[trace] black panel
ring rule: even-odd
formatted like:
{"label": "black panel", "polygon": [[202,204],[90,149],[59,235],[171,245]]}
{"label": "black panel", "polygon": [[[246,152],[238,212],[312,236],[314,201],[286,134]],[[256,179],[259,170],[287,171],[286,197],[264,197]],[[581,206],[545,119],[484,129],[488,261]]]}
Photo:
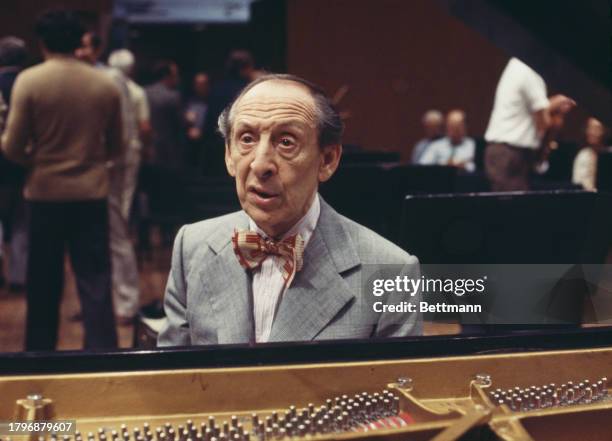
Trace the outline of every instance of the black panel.
{"label": "black panel", "polygon": [[0,354],[0,375],[100,372],[177,369],[290,364],[408,359],[415,358],[516,352],[520,351],[581,349],[612,346],[612,329],[590,329],[579,331],[541,331],[537,334],[526,333],[522,334],[487,336],[448,336],[378,340],[335,342],[316,342],[296,344],[269,344],[260,347],[228,346],[166,349],[162,351],[67,352]]}
{"label": "black panel", "polygon": [[422,263],[440,264],[444,263],[507,264],[602,263],[610,246],[610,233],[612,201],[612,196],[582,191],[546,191],[544,192],[468,194],[460,195],[438,195],[410,197],[405,200],[402,230],[402,246],[419,257]]}
{"label": "black panel", "polygon": [[287,21],[286,0],[257,0],[251,4],[251,19],[250,28],[251,48],[259,66],[267,71],[278,72],[286,72],[287,67],[286,60],[286,43],[287,39],[286,24]]}

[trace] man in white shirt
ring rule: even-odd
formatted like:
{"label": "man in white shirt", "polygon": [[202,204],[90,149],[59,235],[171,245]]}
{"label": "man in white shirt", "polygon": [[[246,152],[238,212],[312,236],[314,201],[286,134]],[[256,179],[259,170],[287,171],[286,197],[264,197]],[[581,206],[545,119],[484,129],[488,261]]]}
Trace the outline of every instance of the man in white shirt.
{"label": "man in white shirt", "polygon": [[520,191],[529,189],[529,178],[541,155],[541,151],[551,139],[554,132],[562,126],[565,114],[575,106],[575,102],[566,96],[558,95],[548,98],[546,85],[542,77],[524,63],[516,58],[511,58],[502,74],[496,89],[494,105],[484,139],[489,143],[485,152],[485,170],[493,191]]}
{"label": "man in white shirt", "polygon": [[177,236],[164,303],[167,320],[159,335],[158,345],[218,344],[405,336],[422,333],[421,317],[417,309],[394,312],[373,304],[380,299],[387,306],[419,302],[419,289],[410,294],[391,288],[385,297],[374,297],[369,284],[373,279],[420,278],[418,260],[377,234],[336,213],[318,194],[318,185],[331,177],[339,165],[343,127],[340,116],[321,89],[305,80],[291,75],[265,75],[249,84],[219,117],[219,129],[225,140],[225,161],[228,172],[236,181],[237,196],[244,210],[182,227]]}
{"label": "man in white shirt", "polygon": [[414,164],[418,164],[421,158],[431,144],[433,142],[441,138],[444,133],[444,119],[443,115],[440,111],[431,109],[427,111],[423,116],[421,121],[425,137],[418,141],[414,146],[411,157],[411,162]]}
{"label": "man in white shirt", "polygon": [[471,172],[475,170],[475,165],[474,161],[475,153],[475,141],[470,137],[466,136],[466,121],[465,113],[461,110],[453,110],[448,113],[446,120],[446,129],[447,135],[440,139],[431,143],[418,162],[423,165],[448,165],[457,167],[465,170]]}

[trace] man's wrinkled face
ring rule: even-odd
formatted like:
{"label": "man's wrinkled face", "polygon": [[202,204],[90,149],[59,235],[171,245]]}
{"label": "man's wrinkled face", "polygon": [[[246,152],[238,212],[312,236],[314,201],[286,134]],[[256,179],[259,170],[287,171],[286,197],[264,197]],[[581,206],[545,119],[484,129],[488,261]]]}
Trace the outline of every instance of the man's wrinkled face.
{"label": "man's wrinkled face", "polygon": [[440,136],[443,134],[443,121],[438,119],[430,119],[423,121],[423,125],[425,136],[428,138],[432,138]]}
{"label": "man's wrinkled face", "polygon": [[193,85],[194,91],[197,96],[201,98],[207,98],[209,91],[209,80],[208,75],[201,73],[194,77]]}
{"label": "man's wrinkled face", "polygon": [[447,118],[446,127],[446,131],[451,143],[455,145],[461,143],[466,134],[465,120],[461,114],[451,112]]}
{"label": "man's wrinkled face", "polygon": [[586,141],[589,146],[598,146],[603,145],[604,141],[604,137],[605,131],[604,127],[600,121],[594,118],[588,118],[585,134],[586,136]]}
{"label": "man's wrinkled face", "polygon": [[304,85],[290,81],[270,80],[259,84],[245,94],[234,106],[231,115],[232,129],[227,141],[225,158],[228,171],[236,180],[237,193],[242,207],[261,229],[273,237],[279,237],[285,233],[306,214],[314,199],[319,183],[329,179],[337,167],[341,152],[341,145],[330,146],[320,149],[318,143],[317,117],[314,99]]}

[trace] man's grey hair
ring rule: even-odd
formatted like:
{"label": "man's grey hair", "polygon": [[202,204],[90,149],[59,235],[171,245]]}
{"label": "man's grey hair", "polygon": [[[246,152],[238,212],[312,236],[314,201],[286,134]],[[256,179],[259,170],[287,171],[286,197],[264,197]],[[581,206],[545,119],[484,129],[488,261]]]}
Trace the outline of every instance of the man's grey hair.
{"label": "man's grey hair", "polygon": [[262,76],[245,86],[235,99],[223,110],[218,119],[218,129],[227,144],[229,144],[232,131],[233,117],[233,109],[237,102],[247,93],[256,86],[261,83],[268,81],[290,81],[303,85],[308,89],[314,100],[317,119],[318,139],[320,149],[329,145],[341,144],[344,127],[341,117],[322,88],[309,81],[294,75],[286,74],[268,74]]}
{"label": "man's grey hair", "polygon": [[0,67],[10,67],[8,66],[22,67],[26,62],[28,54],[25,42],[21,39],[13,36],[8,36],[0,39]]}
{"label": "man's grey hair", "polygon": [[121,71],[124,75],[128,76],[130,75],[135,63],[135,58],[131,51],[127,49],[120,49],[114,51],[109,55],[108,62],[109,66],[117,69]]}
{"label": "man's grey hair", "polygon": [[422,118],[422,123],[427,123],[432,122],[441,124],[444,120],[444,118],[443,114],[439,110],[431,109],[424,113],[423,117]]}

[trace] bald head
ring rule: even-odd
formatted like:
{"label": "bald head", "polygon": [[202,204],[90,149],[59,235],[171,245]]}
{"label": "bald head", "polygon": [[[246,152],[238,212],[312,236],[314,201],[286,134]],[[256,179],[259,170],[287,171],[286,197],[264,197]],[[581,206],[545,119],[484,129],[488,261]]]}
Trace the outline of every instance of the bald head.
{"label": "bald head", "polygon": [[306,126],[313,130],[317,129],[316,105],[312,96],[306,86],[292,81],[282,80],[272,80],[260,83],[250,89],[244,94],[240,96],[232,107],[230,114],[230,120],[236,125],[251,119],[257,119],[266,123],[271,123],[276,120],[285,119],[299,119]]}
{"label": "bald head", "polygon": [[440,111],[436,110],[428,110],[423,116],[421,121],[422,123],[426,138],[431,139],[436,138],[442,136],[443,132],[443,128],[444,120],[443,115]]}
{"label": "bald head", "polygon": [[340,145],[344,127],[339,114],[333,106],[330,99],[320,87],[304,79],[293,75],[283,74],[269,74],[262,76],[248,84],[231,104],[227,106],[219,117],[218,123],[219,131],[227,142],[230,138],[235,114],[235,108],[246,104],[245,98],[251,100],[261,95],[269,95],[264,98],[270,102],[275,99],[277,103],[284,103],[286,98],[295,103],[295,99],[300,94],[299,105],[310,107],[307,113],[314,118],[314,122],[318,133],[319,146],[322,148],[328,145]]}
{"label": "bald head", "polygon": [[461,143],[463,139],[466,135],[466,118],[465,113],[461,110],[453,110],[448,113],[446,119],[446,127],[447,135],[450,140],[452,144],[457,144]]}

